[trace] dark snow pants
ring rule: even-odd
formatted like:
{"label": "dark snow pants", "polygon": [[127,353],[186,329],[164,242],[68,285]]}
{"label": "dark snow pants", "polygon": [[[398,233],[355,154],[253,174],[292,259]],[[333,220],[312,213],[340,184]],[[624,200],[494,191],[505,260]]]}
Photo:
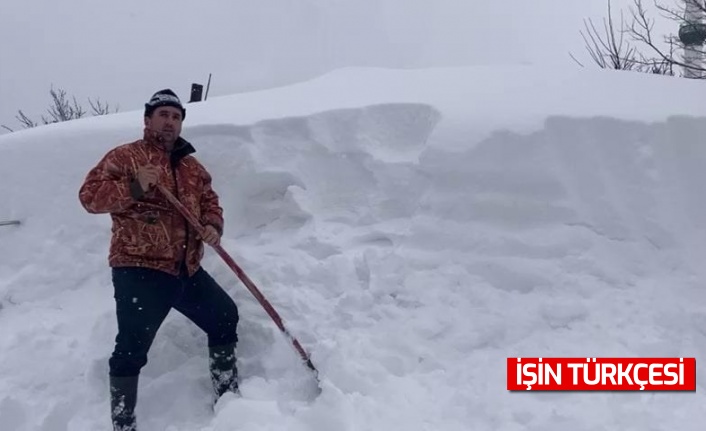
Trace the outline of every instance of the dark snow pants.
{"label": "dark snow pants", "polygon": [[208,335],[208,347],[214,347],[237,343],[238,310],[235,303],[208,273],[201,268],[191,277],[177,277],[160,271],[144,268],[130,267],[128,268],[113,268],[112,273],[118,328],[114,351],[109,361],[110,375],[118,377],[137,376],[147,362],[147,355],[158,330],[172,308],[174,308],[193,322]]}

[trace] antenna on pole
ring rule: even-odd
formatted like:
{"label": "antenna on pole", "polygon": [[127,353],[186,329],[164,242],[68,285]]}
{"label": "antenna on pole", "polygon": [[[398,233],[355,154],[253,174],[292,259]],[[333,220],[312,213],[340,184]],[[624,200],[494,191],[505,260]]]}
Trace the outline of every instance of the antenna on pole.
{"label": "antenna on pole", "polygon": [[208,95],[210,87],[211,81],[211,73],[209,73],[209,77],[208,79],[206,91],[204,99],[204,101],[207,100]]}
{"label": "antenna on pole", "polygon": [[680,40],[684,45],[684,76],[687,78],[701,78],[705,76],[703,72],[704,66],[703,46],[706,39],[706,25],[704,22],[704,11],[706,8],[702,0],[684,0],[685,4],[685,12],[684,21],[681,25],[679,31],[679,36]]}

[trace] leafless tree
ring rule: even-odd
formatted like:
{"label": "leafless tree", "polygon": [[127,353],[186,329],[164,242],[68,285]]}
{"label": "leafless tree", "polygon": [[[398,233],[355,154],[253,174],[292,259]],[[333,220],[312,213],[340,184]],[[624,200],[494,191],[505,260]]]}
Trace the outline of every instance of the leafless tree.
{"label": "leafless tree", "polygon": [[[19,110],[18,113],[15,118],[19,121],[23,128],[29,128],[36,127],[38,124],[27,116],[22,110]],[[2,125],[3,128],[11,132],[15,131],[6,125]]]}
{"label": "leafless tree", "polygon": [[[621,10],[619,25],[615,23],[612,12],[610,0],[608,2],[608,17],[603,19],[603,27],[600,31],[594,23],[592,19],[584,20],[584,31],[580,32],[585,44],[585,47],[589,54],[593,62],[601,68],[619,70],[633,70],[639,66],[639,53],[635,47],[630,44],[625,38],[627,31],[623,14]],[[582,66],[581,62],[571,55],[574,60]]]}
{"label": "leafless tree", "polygon": [[[630,32],[634,39],[648,47],[658,58],[672,66],[678,66],[684,69],[699,73],[693,74],[705,76],[706,68],[703,64],[687,62],[675,55],[675,46],[682,50],[686,47],[679,36],[671,35],[664,36],[661,41],[655,38],[654,31],[654,20],[650,15],[642,0],[633,0],[631,11],[633,20],[630,28]],[[661,16],[676,23],[678,28],[698,30],[703,26],[703,22],[689,22],[684,12],[688,4],[703,15],[706,15],[706,0],[678,0],[677,3],[680,7],[667,6],[655,0],[654,6],[659,11]],[[703,46],[695,45],[690,48],[704,58]],[[665,44],[670,47],[670,51],[666,51],[661,44]]]}
{"label": "leafless tree", "polygon": [[[600,31],[591,20],[584,20],[585,29],[581,33],[587,50],[593,62],[602,68],[626,70],[665,75],[676,75],[675,68],[690,69],[697,71],[706,72],[705,65],[688,62],[677,54],[686,47],[679,36],[672,34],[656,38],[654,28],[655,20],[650,14],[643,0],[634,0],[630,9],[629,24],[621,11],[619,24],[613,16],[610,0],[608,0],[608,17],[603,20],[603,27]],[[706,15],[706,0],[673,0],[677,6],[667,6],[655,0],[654,6],[662,18],[676,22],[675,29],[700,29],[703,24],[699,22],[689,23],[684,12],[688,3]],[[691,50],[703,55],[703,48],[697,45]],[[572,55],[570,56],[582,66],[584,65]],[[647,55],[638,48],[645,48]]]}
{"label": "leafless tree", "polygon": [[676,58],[676,51],[678,48],[677,44],[673,41],[668,41],[669,51],[662,57],[648,59],[642,56],[641,63],[641,70],[645,72],[654,74],[675,76],[675,63],[672,59]]}
{"label": "leafless tree", "polygon": [[38,124],[32,120],[21,110],[19,110],[17,115],[16,117],[19,122],[24,126],[27,128],[29,128],[37,126]]}
{"label": "leafless tree", "polygon": [[48,118],[42,116],[42,121],[46,124],[67,121],[80,118],[85,115],[85,110],[80,106],[75,97],[73,97],[71,101],[67,98],[65,90],[61,89],[55,90],[52,86],[50,93],[52,99],[52,103],[47,111],[50,117]]}
{"label": "leafless tree", "polygon": [[111,110],[110,106],[107,102],[103,103],[98,97],[95,101],[89,98],[89,102],[93,115],[106,115],[112,113],[117,113],[118,109],[117,107],[113,110]]}
{"label": "leafless tree", "polygon": [[[78,119],[84,117],[87,113],[75,97],[68,98],[66,90],[60,88],[56,89],[52,86],[50,90],[51,102],[46,115],[41,115],[41,122],[34,121],[20,109],[15,117],[23,128],[30,128],[35,127],[41,124],[48,124]],[[118,112],[118,108],[112,109],[108,103],[104,103],[98,97],[95,101],[89,98],[88,100],[93,115],[103,115]],[[15,130],[3,124],[1,127],[11,132]]]}

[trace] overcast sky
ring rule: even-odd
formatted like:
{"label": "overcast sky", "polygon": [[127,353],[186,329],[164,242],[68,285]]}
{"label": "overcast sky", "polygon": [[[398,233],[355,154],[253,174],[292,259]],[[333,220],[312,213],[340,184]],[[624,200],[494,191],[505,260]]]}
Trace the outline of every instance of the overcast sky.
{"label": "overcast sky", "polygon": [[[129,0],[113,1],[77,0],[0,0],[0,124],[18,126],[14,116],[18,109],[37,119],[48,104],[50,85],[63,88],[87,105],[86,97],[95,97],[120,106],[121,111],[138,109],[155,90],[171,86],[186,101],[191,82],[206,83],[209,73],[213,73],[210,97],[300,81],[345,66],[416,67],[497,64],[506,67],[521,63],[578,67],[569,56],[569,51],[587,60],[580,34],[584,18],[602,19],[606,15],[607,0],[241,0]],[[613,0],[616,11],[631,0]]]}

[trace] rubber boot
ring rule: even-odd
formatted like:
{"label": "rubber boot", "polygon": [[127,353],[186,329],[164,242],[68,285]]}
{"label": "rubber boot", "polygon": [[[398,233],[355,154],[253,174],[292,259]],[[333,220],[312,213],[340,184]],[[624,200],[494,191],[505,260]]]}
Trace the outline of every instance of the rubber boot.
{"label": "rubber boot", "polygon": [[137,399],[138,380],[139,376],[121,377],[110,376],[111,412],[112,423],[114,431],[137,431],[136,425],[135,410]]}
{"label": "rubber boot", "polygon": [[209,347],[209,365],[211,380],[213,385],[216,401],[227,392],[232,392],[239,395],[237,365],[236,367],[235,344],[228,344],[228,345]]}

